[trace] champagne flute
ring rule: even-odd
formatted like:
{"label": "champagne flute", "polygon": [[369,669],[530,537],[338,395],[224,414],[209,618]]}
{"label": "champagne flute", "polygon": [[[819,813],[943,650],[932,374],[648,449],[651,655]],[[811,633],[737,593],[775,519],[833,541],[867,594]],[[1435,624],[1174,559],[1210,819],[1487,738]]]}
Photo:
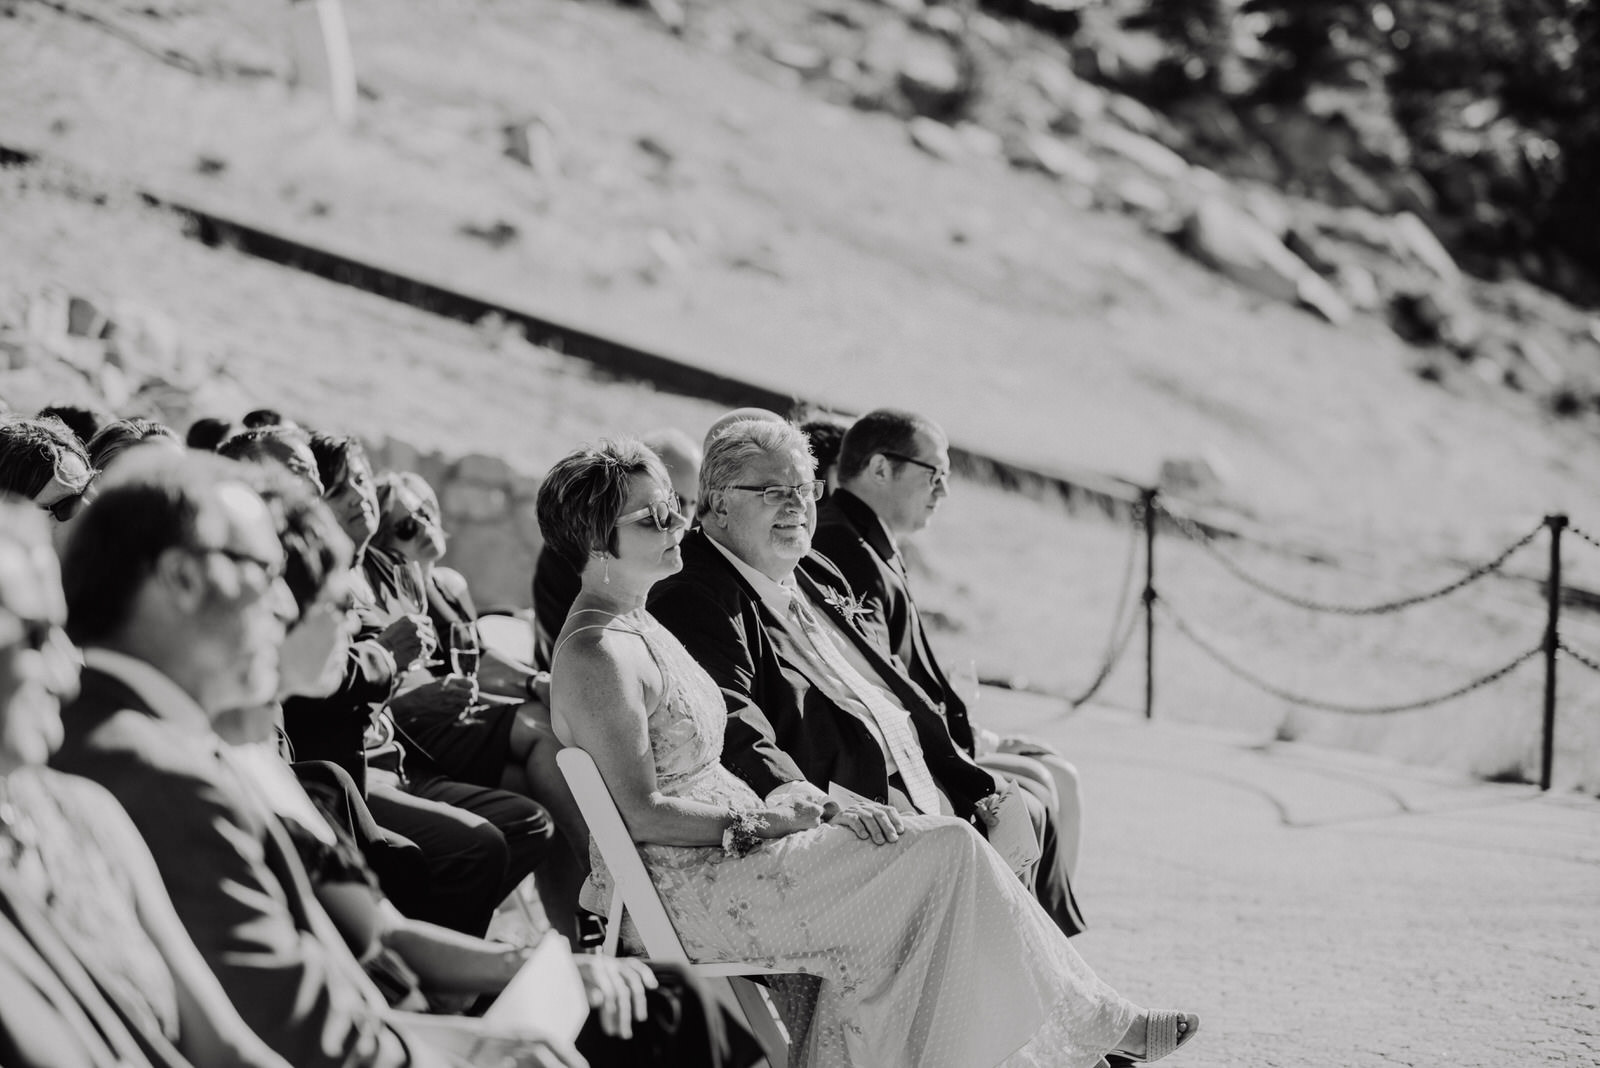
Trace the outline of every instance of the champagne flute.
{"label": "champagne flute", "polygon": [[475,624],[470,621],[455,621],[449,625],[449,657],[453,675],[469,680],[473,683],[474,698],[463,710],[458,717],[461,722],[476,722],[476,674],[480,663],[481,652]]}
{"label": "champagne flute", "polygon": [[481,653],[475,623],[468,621],[451,622],[449,629],[450,661],[453,673],[470,678],[475,677],[478,669]]}

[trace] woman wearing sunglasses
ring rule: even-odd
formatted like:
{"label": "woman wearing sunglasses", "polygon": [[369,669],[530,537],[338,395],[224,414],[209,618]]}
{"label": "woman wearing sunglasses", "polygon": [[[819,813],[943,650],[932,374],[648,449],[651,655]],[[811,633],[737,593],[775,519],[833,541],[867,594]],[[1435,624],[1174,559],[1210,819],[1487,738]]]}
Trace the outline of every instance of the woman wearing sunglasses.
{"label": "woman wearing sunglasses", "polygon": [[[428,613],[440,638],[439,658],[429,669],[442,678],[465,674],[471,678],[471,695],[464,711],[453,714],[443,707],[408,707],[403,698],[390,706],[400,726],[454,779],[480,786],[509,790],[531,798],[547,808],[570,850],[553,849],[536,873],[542,901],[552,923],[565,934],[572,936],[578,891],[587,873],[587,830],[554,760],[559,747],[549,722],[548,677],[487,647],[477,648],[475,634],[476,611],[464,578],[454,570],[437,565],[447,545],[436,494],[421,476],[407,472],[385,474],[378,479],[379,522],[367,555],[406,577],[396,585],[416,584],[419,600],[416,610]],[[450,635],[464,632],[475,651],[476,667],[469,670],[460,655],[461,637],[452,644]]]}
{"label": "woman wearing sunglasses", "polygon": [[62,421],[52,418],[15,419],[0,423],[0,490],[26,498],[48,514],[57,525],[70,522],[92,495],[96,473],[84,445]]}

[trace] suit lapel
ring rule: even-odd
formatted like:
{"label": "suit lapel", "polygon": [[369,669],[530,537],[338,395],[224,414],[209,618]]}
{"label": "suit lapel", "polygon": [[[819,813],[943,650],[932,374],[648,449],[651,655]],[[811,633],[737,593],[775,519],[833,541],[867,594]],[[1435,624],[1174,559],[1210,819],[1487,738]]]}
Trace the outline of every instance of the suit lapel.
{"label": "suit lapel", "polygon": [[878,675],[880,680],[910,712],[926,711],[937,714],[927,696],[911,682],[827,595],[824,591],[836,591],[832,585],[826,585],[814,578],[802,567],[795,570],[796,581],[814,611],[823,614],[847,635],[854,646]]}

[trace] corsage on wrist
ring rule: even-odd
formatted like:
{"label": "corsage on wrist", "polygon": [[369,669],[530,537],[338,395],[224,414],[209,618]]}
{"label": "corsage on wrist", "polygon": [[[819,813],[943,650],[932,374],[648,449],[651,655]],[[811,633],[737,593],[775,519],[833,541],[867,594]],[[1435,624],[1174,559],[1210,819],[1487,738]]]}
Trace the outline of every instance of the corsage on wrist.
{"label": "corsage on wrist", "polygon": [[759,845],[761,840],[758,831],[766,827],[768,821],[750,811],[730,810],[732,821],[724,831],[722,838],[722,848],[725,855],[731,857],[742,857],[747,855]]}

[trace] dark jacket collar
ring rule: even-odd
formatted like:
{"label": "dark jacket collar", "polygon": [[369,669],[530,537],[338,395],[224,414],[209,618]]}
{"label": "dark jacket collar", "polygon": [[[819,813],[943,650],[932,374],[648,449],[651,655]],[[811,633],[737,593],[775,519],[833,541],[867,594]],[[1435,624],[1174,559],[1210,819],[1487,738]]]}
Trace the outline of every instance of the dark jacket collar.
{"label": "dark jacket collar", "polygon": [[850,491],[842,488],[830,495],[829,503],[835,505],[837,511],[884,561],[892,561],[897,554],[897,550],[890,538],[888,531],[872,507]]}

